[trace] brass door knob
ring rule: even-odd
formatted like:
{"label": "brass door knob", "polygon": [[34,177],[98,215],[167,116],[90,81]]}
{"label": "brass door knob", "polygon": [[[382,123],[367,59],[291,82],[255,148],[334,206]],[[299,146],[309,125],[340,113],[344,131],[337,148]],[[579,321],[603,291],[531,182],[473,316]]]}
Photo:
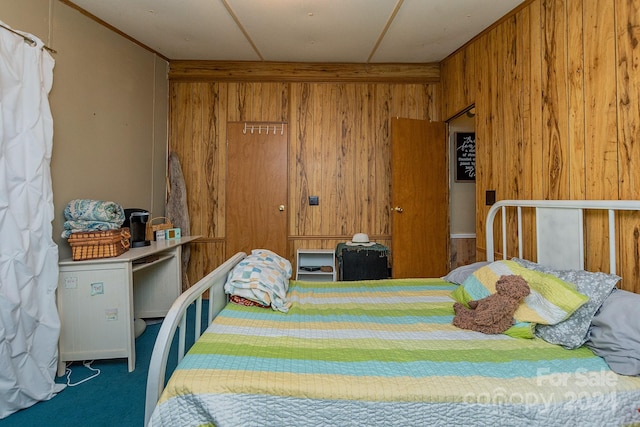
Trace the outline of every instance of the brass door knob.
{"label": "brass door knob", "polygon": [[396,208],[392,208],[392,211],[397,211],[395,212],[401,213],[403,212],[403,208],[399,207],[394,207]]}
{"label": "brass door knob", "polygon": [[279,211],[284,211],[285,209],[285,205],[280,205],[279,207]]}

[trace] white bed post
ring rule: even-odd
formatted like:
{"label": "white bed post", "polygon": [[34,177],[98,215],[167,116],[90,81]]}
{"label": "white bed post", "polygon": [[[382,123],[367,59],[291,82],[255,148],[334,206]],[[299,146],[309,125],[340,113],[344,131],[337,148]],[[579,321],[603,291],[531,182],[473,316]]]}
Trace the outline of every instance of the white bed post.
{"label": "white bed post", "polygon": [[610,263],[609,270],[611,274],[616,274],[616,240],[615,212],[614,210],[610,209],[608,210],[609,228],[609,247]]}

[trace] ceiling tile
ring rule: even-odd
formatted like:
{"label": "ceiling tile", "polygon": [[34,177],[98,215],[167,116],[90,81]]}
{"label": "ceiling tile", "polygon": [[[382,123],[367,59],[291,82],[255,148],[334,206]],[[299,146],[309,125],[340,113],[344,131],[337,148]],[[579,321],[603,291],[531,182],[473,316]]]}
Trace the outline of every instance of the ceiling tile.
{"label": "ceiling tile", "polygon": [[379,36],[392,13],[397,0],[348,0],[280,0],[276,2],[269,2],[262,0],[229,0],[230,5],[265,59],[271,61],[330,62],[366,62]]}
{"label": "ceiling tile", "polygon": [[77,5],[145,45],[172,59],[258,60],[259,58],[226,9],[221,1],[193,0],[134,0],[73,0]]}
{"label": "ceiling tile", "polygon": [[439,62],[451,53],[488,27],[498,19],[517,6],[523,0],[491,0],[491,8],[487,7],[487,1],[469,0],[404,0],[403,4],[391,25],[386,35],[372,59],[372,62]]}

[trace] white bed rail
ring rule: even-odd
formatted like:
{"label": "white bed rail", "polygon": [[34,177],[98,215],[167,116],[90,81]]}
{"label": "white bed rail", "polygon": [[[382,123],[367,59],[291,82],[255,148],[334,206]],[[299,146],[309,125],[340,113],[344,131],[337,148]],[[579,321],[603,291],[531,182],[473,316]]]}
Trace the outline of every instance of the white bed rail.
{"label": "white bed rail", "polygon": [[[496,203],[491,207],[487,215],[486,226],[486,248],[488,261],[494,261],[495,251],[494,240],[494,224],[497,213],[501,213],[502,256],[505,260],[508,254],[507,241],[507,208],[513,207],[517,209],[518,247],[519,258],[523,258],[522,208],[534,208],[536,215],[536,237],[538,261],[549,265],[554,268],[573,269],[584,269],[584,243],[583,239],[584,217],[583,212],[589,210],[599,210],[608,212],[608,226],[610,273],[616,274],[616,226],[615,215],[616,211],[623,211],[640,210],[640,201],[600,200],[504,200]],[[544,234],[538,231],[545,230]]]}
{"label": "white bed rail", "polygon": [[170,350],[176,331],[179,326],[178,355],[178,363],[183,358],[186,351],[187,310],[191,304],[195,302],[195,323],[194,330],[195,334],[194,343],[201,334],[202,328],[201,319],[203,294],[209,290],[209,297],[207,325],[211,323],[215,317],[222,309],[226,305],[227,299],[224,291],[224,287],[228,274],[236,264],[246,257],[246,253],[238,252],[183,293],[175,300],[164,319],[155,342],[150,362],[147,381],[145,407],[145,426],[148,425],[152,413],[157,403],[165,384],[166,367]]}

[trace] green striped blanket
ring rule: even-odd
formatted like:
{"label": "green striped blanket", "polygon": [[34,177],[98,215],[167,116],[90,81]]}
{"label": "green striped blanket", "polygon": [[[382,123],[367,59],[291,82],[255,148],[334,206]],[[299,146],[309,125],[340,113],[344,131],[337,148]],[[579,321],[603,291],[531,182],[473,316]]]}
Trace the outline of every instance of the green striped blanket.
{"label": "green striped blanket", "polygon": [[292,304],[288,314],[262,308],[229,304],[184,358],[172,376],[152,416],[151,425],[280,426],[331,425],[335,426],[534,425],[622,425],[640,423],[640,378],[617,376],[603,361],[586,348],[567,350],[538,339],[518,339],[503,335],[488,335],[459,329],[451,325],[453,315],[451,293],[456,286],[438,279],[400,279],[372,281],[323,283],[291,281],[288,297]]}

